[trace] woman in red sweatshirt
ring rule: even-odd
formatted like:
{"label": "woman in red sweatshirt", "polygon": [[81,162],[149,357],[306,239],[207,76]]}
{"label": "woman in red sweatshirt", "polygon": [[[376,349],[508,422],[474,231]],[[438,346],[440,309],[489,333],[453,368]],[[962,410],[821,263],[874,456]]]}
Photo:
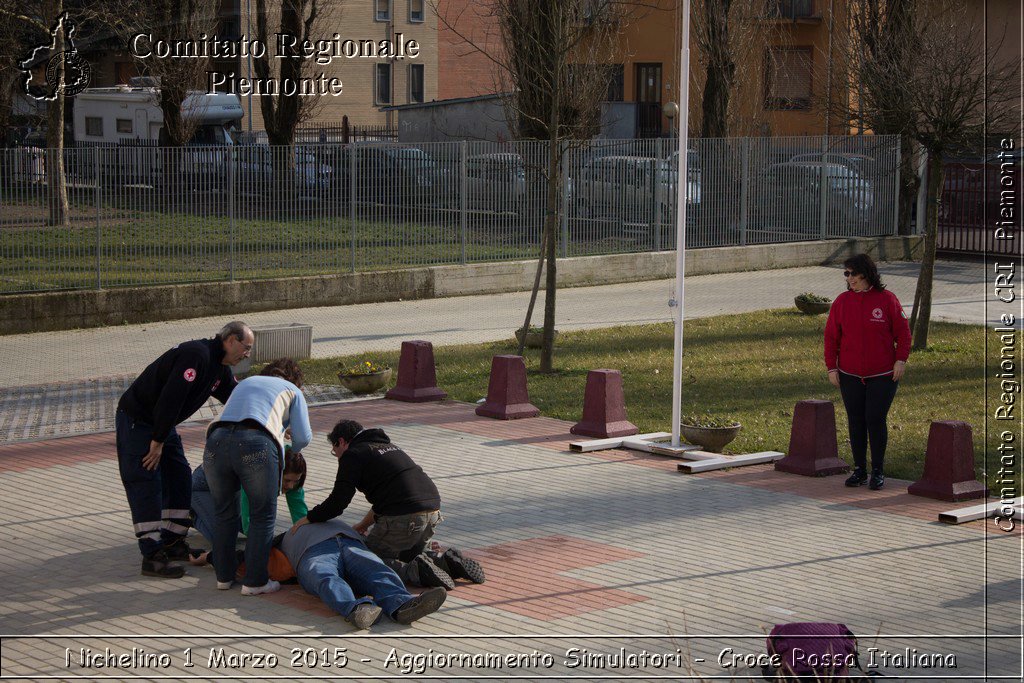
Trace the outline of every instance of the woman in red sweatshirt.
{"label": "woman in red sweatshirt", "polygon": [[[841,391],[848,418],[850,442],[856,469],[845,482],[847,486],[860,486],[867,482],[872,490],[879,490],[884,484],[883,466],[888,434],[886,418],[904,371],[911,344],[910,330],[900,302],[881,282],[876,265],[868,255],[860,254],[846,260],[843,265],[848,290],[837,297],[831,308],[824,334],[824,352],[829,381]],[[872,470],[870,480],[866,468],[867,446],[870,441]]]}

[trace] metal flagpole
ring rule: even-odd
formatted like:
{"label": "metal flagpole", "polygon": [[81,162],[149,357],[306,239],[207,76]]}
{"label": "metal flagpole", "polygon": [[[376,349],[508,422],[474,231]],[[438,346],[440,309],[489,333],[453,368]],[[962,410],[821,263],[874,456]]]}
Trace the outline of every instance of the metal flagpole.
{"label": "metal flagpole", "polygon": [[674,348],[671,446],[676,447],[680,446],[680,432],[683,340],[685,260],[688,175],[688,147],[689,81],[688,77],[689,67],[690,0],[684,0],[682,7],[682,29],[679,96],[679,151],[677,187],[676,283],[674,299],[669,303],[673,307],[674,321]]}

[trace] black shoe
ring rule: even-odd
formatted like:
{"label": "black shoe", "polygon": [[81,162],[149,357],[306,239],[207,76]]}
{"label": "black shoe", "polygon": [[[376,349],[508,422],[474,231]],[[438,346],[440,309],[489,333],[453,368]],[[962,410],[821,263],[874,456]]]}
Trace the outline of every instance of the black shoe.
{"label": "black shoe", "polygon": [[884,485],[885,480],[884,476],[881,471],[876,471],[871,474],[869,485],[869,490],[880,490]]}
{"label": "black shoe", "polygon": [[432,587],[403,604],[394,612],[393,619],[398,623],[407,625],[438,610],[446,598],[446,590],[441,587]]}
{"label": "black shoe", "polygon": [[379,618],[382,612],[380,607],[371,603],[359,603],[345,619],[353,624],[357,630],[365,630],[371,627]]}
{"label": "black shoe", "polygon": [[440,555],[440,559],[437,563],[455,579],[465,578],[476,584],[481,584],[485,582],[484,570],[478,561],[464,556],[458,549],[450,548]]}
{"label": "black shoe", "polygon": [[863,485],[868,482],[868,476],[865,470],[858,468],[853,471],[853,472],[847,479],[844,484],[848,487],[855,487]]}
{"label": "black shoe", "polygon": [[170,561],[189,561],[191,550],[184,537],[180,537],[169,544],[165,544],[162,550]]}
{"label": "black shoe", "polygon": [[145,576],[151,576],[161,578],[180,578],[185,575],[185,571],[183,567],[179,566],[171,566],[169,558],[164,550],[161,550],[148,557],[143,556],[141,574]]}
{"label": "black shoe", "polygon": [[450,575],[426,556],[422,554],[415,557],[411,563],[414,567],[414,572],[418,579],[417,584],[424,587],[442,587],[448,590],[454,589],[455,585],[454,581]]}

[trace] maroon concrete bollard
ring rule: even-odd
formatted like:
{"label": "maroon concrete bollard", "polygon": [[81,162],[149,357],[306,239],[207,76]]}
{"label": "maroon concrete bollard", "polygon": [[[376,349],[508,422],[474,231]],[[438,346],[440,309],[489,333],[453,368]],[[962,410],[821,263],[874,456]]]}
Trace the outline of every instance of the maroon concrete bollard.
{"label": "maroon concrete bollard", "polygon": [[825,476],[844,473],[850,469],[848,465],[838,457],[834,403],[830,401],[820,400],[805,400],[797,403],[794,410],[787,456],[775,463],[775,470],[806,476]]}
{"label": "maroon concrete bollard", "polygon": [[435,362],[431,343],[427,341],[402,341],[401,353],[396,386],[385,394],[385,398],[409,402],[426,402],[443,400],[448,395],[436,386]]}
{"label": "maroon concrete bollard", "polygon": [[961,421],[932,421],[929,432],[923,478],[908,487],[908,493],[953,502],[983,497],[989,489],[975,479],[972,430],[970,425]]}
{"label": "maroon concrete bollard", "polygon": [[506,420],[535,417],[540,414],[540,410],[530,403],[528,393],[525,363],[521,356],[513,355],[495,355],[492,360],[487,399],[483,404],[476,408],[476,415]]}
{"label": "maroon concrete bollard", "polygon": [[639,429],[626,419],[622,377],[620,371],[612,369],[598,369],[589,371],[586,384],[582,420],[569,429],[572,434],[602,438],[614,438],[638,434]]}

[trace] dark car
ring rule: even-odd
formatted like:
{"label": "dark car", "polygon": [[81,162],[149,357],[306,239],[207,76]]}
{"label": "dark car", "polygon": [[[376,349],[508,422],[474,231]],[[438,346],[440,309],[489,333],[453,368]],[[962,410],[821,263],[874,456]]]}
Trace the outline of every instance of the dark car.
{"label": "dark car", "polygon": [[874,200],[871,183],[846,165],[808,161],[791,161],[770,166],[757,177],[751,188],[752,200],[750,207],[751,225],[757,229],[776,231],[790,235],[818,236],[821,230],[822,188],[827,188],[825,208],[827,225],[835,231],[864,225],[869,221]]}

